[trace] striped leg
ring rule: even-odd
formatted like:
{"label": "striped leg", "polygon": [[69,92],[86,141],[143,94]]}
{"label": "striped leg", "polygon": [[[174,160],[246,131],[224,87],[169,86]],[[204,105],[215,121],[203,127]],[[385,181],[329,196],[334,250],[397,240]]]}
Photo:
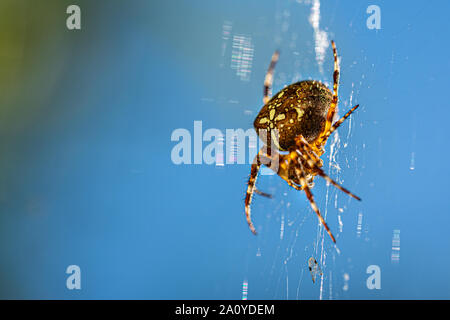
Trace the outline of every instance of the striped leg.
{"label": "striped leg", "polygon": [[314,158],[312,157],[311,152],[313,152],[312,148],[302,136],[300,137],[302,138],[297,140],[300,151],[297,151],[297,153],[308,165],[312,169],[318,174],[331,184],[340,190],[352,197],[360,201],[362,199],[350,192],[350,191],[343,187],[328,176],[320,167]]}
{"label": "striped leg", "polygon": [[296,158],[298,161],[299,166],[295,166],[295,171],[299,179],[313,210],[314,210],[320,221],[328,233],[334,243],[336,243],[336,241],[328,226],[322,216],[314,200],[313,194],[312,193],[308,185],[305,177],[304,170],[303,166],[301,162],[298,158],[296,151],[292,158]]}
{"label": "striped leg", "polygon": [[[250,208],[252,200],[253,193],[257,193],[266,196],[271,197],[271,195],[261,192],[256,189],[256,182],[259,171],[262,163],[261,160],[263,159],[265,165],[268,165],[270,162],[270,157],[263,154],[264,147],[262,147],[256,156],[252,164],[251,169],[250,177],[249,177],[245,200],[245,213],[247,222],[252,233],[256,235],[257,233],[252,222],[251,217],[251,212]],[[270,148],[266,151],[270,154]]]}
{"label": "striped leg", "polygon": [[343,117],[333,124],[333,126],[324,134],[322,138],[323,144],[325,143],[330,135],[347,119],[359,106],[360,105],[356,105],[346,113]]}
{"label": "striped leg", "polygon": [[259,155],[260,154],[256,155],[255,159],[251,167],[251,171],[250,176],[248,181],[248,185],[246,193],[245,204],[245,213],[247,222],[252,233],[256,235],[257,233],[251,220],[251,216],[250,207],[257,178],[260,169],[261,163],[259,159]]}
{"label": "striped leg", "polygon": [[[321,135],[325,135],[329,130],[331,126],[336,110],[338,102],[338,95],[339,79],[340,71],[338,62],[337,51],[336,46],[334,41],[332,41],[333,54],[334,58],[334,62],[333,85],[333,92],[332,101],[328,110],[326,122],[324,130]],[[318,145],[322,145],[323,137],[318,138]]]}
{"label": "striped leg", "polygon": [[298,191],[304,190],[303,189],[303,187],[296,184],[290,179],[289,174],[290,157],[289,154],[287,155],[279,155],[280,159],[281,159],[279,163],[279,169],[277,173],[279,177],[280,177],[285,181],[286,181],[288,185]]}
{"label": "striped leg", "polygon": [[273,196],[271,194],[263,192],[259,190],[255,187],[254,189],[254,193],[255,193],[261,196],[268,198],[273,198]]}
{"label": "striped leg", "polygon": [[304,188],[303,186],[299,186],[295,184],[290,180],[285,180],[288,184],[291,187],[298,191],[302,191]]}
{"label": "striped leg", "polygon": [[264,84],[263,99],[263,103],[265,104],[270,100],[272,83],[273,83],[273,75],[276,63],[277,63],[279,56],[279,50],[275,51],[273,55],[267,72],[265,78]]}

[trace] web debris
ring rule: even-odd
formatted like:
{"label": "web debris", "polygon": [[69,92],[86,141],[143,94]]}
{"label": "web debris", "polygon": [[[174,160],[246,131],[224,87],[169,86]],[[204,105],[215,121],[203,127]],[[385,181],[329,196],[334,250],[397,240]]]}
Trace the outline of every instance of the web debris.
{"label": "web debris", "polygon": [[308,267],[311,274],[313,283],[315,283],[316,277],[317,275],[322,276],[323,274],[315,258],[311,257],[310,257],[308,261]]}

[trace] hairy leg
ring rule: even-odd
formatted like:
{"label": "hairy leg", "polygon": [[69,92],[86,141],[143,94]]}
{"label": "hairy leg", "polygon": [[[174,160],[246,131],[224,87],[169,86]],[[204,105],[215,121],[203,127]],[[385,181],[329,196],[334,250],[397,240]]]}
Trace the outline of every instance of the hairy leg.
{"label": "hairy leg", "polygon": [[296,151],[292,158],[297,158],[297,162],[299,165],[295,167],[295,171],[299,179],[312,208],[329,235],[334,243],[337,243],[327,224],[326,223],[319,210],[316,203],[315,203],[313,195],[307,183],[304,171],[304,168],[301,162],[298,157]]}
{"label": "hairy leg", "polygon": [[265,104],[270,100],[271,94],[271,89],[273,81],[273,75],[275,67],[279,57],[279,50],[275,51],[273,55],[267,72],[265,77],[263,95],[263,103]]}
{"label": "hairy leg", "polygon": [[314,152],[313,148],[310,146],[304,137],[300,136],[297,140],[297,144],[298,148],[297,153],[308,165],[313,170],[327,181],[333,185],[340,190],[352,197],[360,201],[361,199],[339,184],[328,176],[321,168],[316,161],[312,155]]}

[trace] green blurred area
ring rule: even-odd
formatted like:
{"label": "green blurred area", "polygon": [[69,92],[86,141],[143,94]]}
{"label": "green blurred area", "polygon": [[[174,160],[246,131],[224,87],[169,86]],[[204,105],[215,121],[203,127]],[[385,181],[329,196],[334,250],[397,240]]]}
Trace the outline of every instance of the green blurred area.
{"label": "green blurred area", "polygon": [[[83,30],[71,31],[66,28],[66,20],[68,16],[66,10],[72,1],[50,0],[45,1],[27,0],[1,0],[0,6],[0,133],[3,137],[18,134],[24,131],[31,121],[36,120],[44,110],[49,101],[47,100],[58,87],[58,80],[62,75],[65,67],[69,61],[73,47],[77,44],[73,40],[81,37]],[[77,4],[87,9],[95,4],[78,0]],[[67,38],[68,32],[72,32],[72,36]]]}
{"label": "green blurred area", "polygon": [[[12,192],[20,187],[14,178],[24,160],[20,150],[20,144],[31,122],[41,118],[46,105],[45,101],[56,87],[57,82],[67,58],[68,47],[63,38],[65,31],[65,1],[1,0],[0,5],[0,153],[0,205],[6,207]],[[14,275],[1,273],[0,282],[7,292],[2,292],[2,296],[10,294],[21,294],[22,290],[20,283],[14,280]],[[2,259],[4,264],[9,265],[8,259]],[[8,213],[2,212],[2,216]]]}
{"label": "green blurred area", "polygon": [[[0,119],[2,134],[6,130],[20,130],[20,123],[25,122],[37,111],[40,101],[50,93],[61,70],[63,61],[65,57],[64,46],[55,46],[62,41],[64,30],[64,15],[60,14],[63,9],[63,1],[45,1],[7,0],[0,2],[0,86],[2,94],[0,96]],[[54,27],[61,23],[61,28]],[[51,68],[48,67],[51,60]],[[21,117],[22,121],[16,118]]]}

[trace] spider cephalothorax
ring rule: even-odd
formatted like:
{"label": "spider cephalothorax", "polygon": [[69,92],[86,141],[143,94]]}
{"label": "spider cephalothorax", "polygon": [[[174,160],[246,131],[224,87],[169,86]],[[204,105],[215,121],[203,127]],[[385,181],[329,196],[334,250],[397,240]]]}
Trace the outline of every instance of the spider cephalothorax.
{"label": "spider cephalothorax", "polygon": [[[324,147],[328,138],[358,106],[354,107],[339,120],[332,125],[336,110],[338,98],[339,68],[335,44],[332,40],[334,58],[333,91],[329,90],[322,82],[310,80],[298,82],[287,86],[271,98],[269,98],[273,77],[274,68],[279,56],[278,52],[274,53],[264,84],[264,105],[255,119],[254,124],[255,129],[265,143],[257,155],[252,165],[245,202],[245,210],[248,224],[252,232],[257,234],[250,217],[250,206],[253,192],[268,195],[256,190],[255,186],[256,180],[261,164],[267,165],[291,186],[297,190],[304,190],[308,199],[321,222],[334,242],[336,241],[320,213],[310,189],[313,185],[314,176],[319,175],[344,192],[359,200],[359,198],[333,180],[321,169],[323,162],[320,157],[324,152]],[[281,154],[277,151],[288,151],[288,154]]]}

